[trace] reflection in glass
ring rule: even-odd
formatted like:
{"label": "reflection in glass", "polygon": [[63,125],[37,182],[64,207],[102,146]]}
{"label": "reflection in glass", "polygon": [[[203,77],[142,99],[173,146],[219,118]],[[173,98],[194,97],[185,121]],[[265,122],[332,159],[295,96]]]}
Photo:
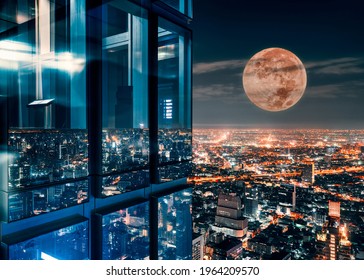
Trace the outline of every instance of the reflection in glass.
{"label": "reflection in glass", "polygon": [[9,11],[14,11],[16,17],[19,24],[10,31],[2,34],[0,42],[0,74],[2,78],[0,85],[0,92],[7,92],[8,102],[8,114],[12,114],[8,119],[8,148],[9,152],[8,167],[8,186],[0,186],[3,190],[8,191],[46,183],[59,182],[73,178],[87,177],[87,158],[86,103],[86,77],[85,0],[75,1],[17,1],[16,5],[11,5],[11,1],[7,1],[6,5]]}
{"label": "reflection in glass", "polygon": [[192,5],[192,0],[159,0],[162,2],[173,8],[178,11],[190,17],[192,16],[192,9],[191,11]]}
{"label": "reflection in glass", "polygon": [[119,210],[103,216],[102,221],[102,259],[107,260],[138,260],[149,259],[149,204],[146,202],[140,204]]}
{"label": "reflection in glass", "polygon": [[116,195],[128,192],[147,187],[149,183],[149,171],[145,170],[139,170],[121,174],[107,176],[103,178],[102,189],[102,196],[108,196]]}
{"label": "reflection in glass", "polygon": [[173,162],[191,159],[192,155],[191,104],[191,94],[190,65],[191,61],[190,50],[190,35],[187,31],[160,18],[160,26],[158,32],[158,110],[158,123],[159,129],[158,133],[159,155],[159,162]]}
{"label": "reflection in glass", "polygon": [[26,187],[29,185],[37,185],[47,183],[65,181],[63,180],[85,177],[88,175],[88,164],[87,159],[88,155],[87,130],[63,130],[25,129],[9,130],[8,141],[8,150],[11,156],[8,158],[9,190],[13,190]]}
{"label": "reflection in glass", "polygon": [[192,189],[190,188],[158,198],[158,259],[163,260],[188,260],[192,258],[192,220],[191,216],[192,202]]}
{"label": "reflection in glass", "polygon": [[103,136],[102,140],[103,166],[103,174],[134,169],[138,167],[144,167],[148,164],[149,148],[148,115],[148,76],[147,67],[148,55],[147,34],[148,24],[145,10],[125,0],[116,0],[108,2],[95,10],[94,13],[101,23],[102,28],[102,118]]}
{"label": "reflection in glass", "polygon": [[192,163],[190,162],[183,162],[178,164],[168,165],[162,166],[158,168],[159,176],[159,182],[162,183],[179,179],[189,177],[191,173],[192,169]]}
{"label": "reflection in glass", "polygon": [[59,229],[15,244],[9,245],[9,259],[14,260],[84,260],[88,258],[88,220],[77,224],[65,227]]}
{"label": "reflection in glass", "polygon": [[103,156],[102,160],[103,164],[103,173],[107,174],[120,171],[126,171],[134,168],[147,166],[149,158],[149,131],[146,129],[108,129],[103,131]]}
{"label": "reflection in glass", "polygon": [[9,215],[9,222],[10,222],[50,212],[60,209],[84,203],[88,200],[88,181],[80,181],[78,182],[73,182],[65,184],[46,187],[38,189],[9,194],[8,199]]}

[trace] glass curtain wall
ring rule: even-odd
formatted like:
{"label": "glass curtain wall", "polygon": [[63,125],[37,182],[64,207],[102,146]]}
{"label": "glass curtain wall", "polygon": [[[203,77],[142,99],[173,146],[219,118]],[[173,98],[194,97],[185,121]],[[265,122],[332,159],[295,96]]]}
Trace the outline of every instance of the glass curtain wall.
{"label": "glass curtain wall", "polygon": [[188,16],[188,17],[192,17],[192,0],[160,0],[160,2],[162,2],[166,4],[172,8]]}
{"label": "glass curtain wall", "polygon": [[[24,232],[20,235],[16,236],[5,236],[2,244],[2,248],[9,260],[84,260],[88,259],[88,250],[89,252],[88,240],[89,222],[81,217],[78,217],[67,220],[59,221],[50,225],[47,225],[41,228],[34,228],[30,231]],[[30,237],[26,237],[29,233],[38,235]],[[51,229],[47,231],[48,226],[51,228],[58,227],[57,229]],[[75,224],[68,224],[74,219]],[[61,225],[66,223],[69,225]],[[46,232],[41,231],[46,230]]]}
{"label": "glass curtain wall", "polygon": [[[0,186],[3,197],[19,198],[16,204],[29,205],[23,198],[38,193],[34,188],[88,177],[88,149],[86,123],[85,53],[86,49],[85,28],[85,1],[65,0],[23,0],[5,4],[9,19],[15,25],[0,34],[0,72],[1,76],[0,91],[7,94],[7,149],[6,159],[7,163],[6,182]],[[37,211],[46,212],[65,207],[60,203],[48,203],[40,209],[34,205],[22,215],[14,215],[18,217],[36,215]],[[77,192],[82,190],[88,193],[88,189],[82,186],[75,192],[60,192],[61,199],[73,199],[80,203],[85,200],[77,200]],[[29,193],[21,195],[16,194],[20,191]],[[44,194],[47,201],[50,194]],[[48,190],[52,194],[52,187]]]}
{"label": "glass curtain wall", "polygon": [[[102,173],[105,177],[103,181],[103,188],[101,196],[113,195],[132,190],[124,185],[135,186],[134,179],[135,172],[128,171],[138,171],[140,177],[148,179],[149,151],[148,105],[148,30],[147,11],[129,1],[119,0],[107,2],[92,12],[101,24],[102,58]],[[144,181],[138,188],[144,187],[148,181]],[[115,180],[119,182],[121,177],[123,182],[116,184]]]}
{"label": "glass curtain wall", "polygon": [[[165,169],[163,166],[171,164],[177,164],[192,160],[192,140],[191,117],[191,58],[190,33],[186,30],[166,20],[160,18],[158,32],[158,158],[161,169]],[[171,176],[171,178],[185,177],[185,171]],[[181,170],[171,168],[170,172]]]}
{"label": "glass curtain wall", "polygon": [[121,207],[118,209],[108,213],[102,214],[96,214],[101,218],[102,236],[101,241],[102,245],[101,250],[102,260],[149,260],[149,240],[150,236],[149,221],[149,202],[145,202],[127,207]]}
{"label": "glass curtain wall", "polygon": [[183,190],[159,197],[157,200],[158,206],[158,260],[187,260],[192,258],[192,220],[191,216],[192,210],[192,188],[188,188]]}

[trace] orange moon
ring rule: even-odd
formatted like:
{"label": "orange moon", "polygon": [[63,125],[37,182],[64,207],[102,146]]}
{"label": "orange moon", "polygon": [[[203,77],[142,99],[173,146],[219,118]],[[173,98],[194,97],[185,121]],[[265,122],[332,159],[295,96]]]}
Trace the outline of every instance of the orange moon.
{"label": "orange moon", "polygon": [[250,101],[260,108],[267,111],[276,112],[285,110],[295,105],[300,100],[304,93],[307,82],[307,77],[305,68],[302,62],[296,55],[289,51],[281,48],[268,48],[256,53],[247,63],[243,72],[242,80],[244,90]]}

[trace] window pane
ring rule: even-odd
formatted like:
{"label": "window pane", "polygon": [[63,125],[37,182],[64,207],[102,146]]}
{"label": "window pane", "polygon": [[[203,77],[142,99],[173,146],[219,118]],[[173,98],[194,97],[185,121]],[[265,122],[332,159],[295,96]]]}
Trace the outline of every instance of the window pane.
{"label": "window pane", "polygon": [[18,17],[23,19],[20,24],[0,40],[0,73],[4,80],[1,84],[8,96],[9,127],[8,136],[9,149],[8,166],[9,184],[5,190],[12,190],[26,187],[32,185],[62,181],[72,178],[79,178],[87,176],[87,157],[86,104],[85,73],[85,34],[84,1],[22,1],[18,1],[17,6]]}
{"label": "window pane", "polygon": [[8,159],[9,177],[9,190],[14,190],[27,187],[31,185],[38,185],[51,182],[55,182],[84,177],[88,176],[88,169],[87,158],[88,152],[87,135],[86,130],[80,129],[65,129],[59,130],[49,129],[45,130],[41,129],[11,129],[8,135],[8,147],[9,155]]}
{"label": "window pane", "polygon": [[57,230],[31,238],[26,240],[9,246],[9,260],[52,260],[56,259],[61,260],[84,260],[88,258],[88,220],[74,225],[61,228]]}
{"label": "window pane", "polygon": [[192,156],[191,106],[191,77],[190,66],[191,62],[190,49],[190,34],[185,30],[160,18],[160,25],[158,35],[159,42],[158,53],[158,119],[159,129],[158,133],[159,149],[159,162],[176,162],[186,160],[191,160]]}
{"label": "window pane", "polygon": [[192,200],[192,189],[190,188],[158,198],[158,259],[163,260],[187,260],[192,258],[192,222],[191,218]]}
{"label": "window pane", "polygon": [[149,260],[149,204],[146,202],[140,204],[119,210],[103,216],[102,221],[102,259],[107,260]]}
{"label": "window pane", "polygon": [[148,165],[149,147],[148,116],[148,108],[147,41],[147,26],[146,12],[139,7],[133,5],[127,1],[118,0],[109,2],[98,9],[97,14],[102,18],[102,78],[103,84],[102,88],[103,132],[103,175],[137,168]]}
{"label": "window pane", "polygon": [[162,2],[173,8],[178,11],[190,17],[192,16],[192,0],[159,0]]}
{"label": "window pane", "polygon": [[162,166],[158,168],[159,182],[162,183],[179,179],[189,177],[192,171],[192,163],[190,162],[183,162],[175,164]]}
{"label": "window pane", "polygon": [[103,178],[102,189],[102,196],[106,197],[107,196],[117,195],[120,194],[136,190],[147,187],[149,184],[149,171],[143,170],[138,171],[134,171],[121,174],[107,176]]}
{"label": "window pane", "polygon": [[9,222],[18,220],[46,213],[87,202],[89,197],[88,181],[86,179],[85,181],[73,182],[65,184],[41,188],[34,190],[25,191],[17,193],[8,194]]}

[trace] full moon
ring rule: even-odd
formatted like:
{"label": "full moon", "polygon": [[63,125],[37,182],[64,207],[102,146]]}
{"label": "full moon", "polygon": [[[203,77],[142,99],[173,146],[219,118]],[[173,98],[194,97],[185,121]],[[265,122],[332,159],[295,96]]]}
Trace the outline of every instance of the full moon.
{"label": "full moon", "polygon": [[244,70],[242,78],[243,86],[244,90],[251,102],[263,110],[275,112],[285,110],[295,105],[300,100],[304,93],[306,87],[307,79],[305,68],[303,64],[297,56],[290,51],[280,48],[268,48],[256,53],[247,63]]}

